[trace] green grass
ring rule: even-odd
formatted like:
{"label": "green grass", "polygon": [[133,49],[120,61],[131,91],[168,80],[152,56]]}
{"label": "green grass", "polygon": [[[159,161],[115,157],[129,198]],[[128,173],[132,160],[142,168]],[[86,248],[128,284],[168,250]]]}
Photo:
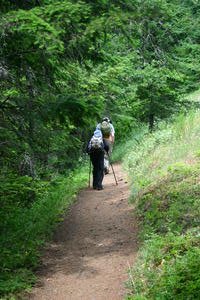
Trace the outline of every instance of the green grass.
{"label": "green grass", "polygon": [[200,283],[200,245],[199,236],[197,231],[189,231],[184,235],[177,235],[170,233],[165,236],[153,235],[150,239],[145,242],[134,267],[130,271],[130,279],[128,285],[131,294],[126,298],[129,300],[148,299],[155,300],[155,299],[162,300],[168,299],[173,300],[199,299],[200,293],[199,287]]}
{"label": "green grass", "polygon": [[198,90],[188,95],[186,98],[187,99],[190,101],[195,102],[200,102],[200,90]]}
{"label": "green grass", "polygon": [[114,145],[112,156],[112,160],[113,162],[117,162],[122,161],[122,160],[126,154],[127,153],[129,153],[131,149],[135,149],[144,137],[148,132],[148,128],[146,125],[142,124],[141,124],[137,126],[139,127],[135,127],[131,133],[125,138],[117,143],[117,136],[116,138],[116,142]]}
{"label": "green grass", "polygon": [[[13,209],[5,207],[3,211],[8,213],[1,218],[1,227],[0,246],[1,250],[0,261],[0,296],[5,297],[9,294],[15,293],[24,289],[29,289],[36,280],[34,273],[34,271],[38,264],[40,256],[40,249],[51,236],[54,229],[57,223],[63,220],[63,215],[72,202],[75,200],[77,192],[82,188],[86,186],[88,178],[88,171],[86,167],[82,167],[71,173],[68,177],[60,176],[56,177],[51,183],[49,188],[44,192],[34,201],[30,207],[25,207],[17,206]],[[8,296],[4,299],[11,299],[11,296]]]}
{"label": "green grass", "polygon": [[169,166],[175,163],[188,163],[196,160],[196,156],[200,149],[200,113],[191,112],[187,117],[180,115],[176,120],[173,126],[164,124],[161,129],[152,134],[146,135],[140,144],[129,150],[123,159],[125,167],[130,175],[130,180],[134,180],[133,187],[133,191],[135,194],[143,187],[155,182],[166,173]]}
{"label": "green grass", "polygon": [[198,180],[200,172],[200,164],[191,165],[175,164],[170,166],[167,173],[162,177],[155,184],[151,184],[145,188],[142,189],[137,197],[137,213],[142,224],[142,228],[141,232],[144,234],[151,234],[152,231],[161,234],[165,234],[169,232],[179,233],[183,233],[188,229],[200,226],[200,221],[199,217],[200,213],[200,202],[199,198],[200,194],[200,185]]}
{"label": "green grass", "polygon": [[191,112],[186,116],[182,115],[178,117],[173,124],[169,125],[165,124],[161,125],[161,129],[149,135],[134,149],[130,150],[124,158],[124,165],[128,172],[132,186],[132,195],[130,201],[134,203],[140,227],[140,231],[141,247],[136,265],[130,271],[130,279],[128,284],[130,293],[126,298],[130,300],[149,299],[154,300],[177,299],[200,299],[200,237],[199,235],[200,223],[200,114],[198,110],[195,112]]}

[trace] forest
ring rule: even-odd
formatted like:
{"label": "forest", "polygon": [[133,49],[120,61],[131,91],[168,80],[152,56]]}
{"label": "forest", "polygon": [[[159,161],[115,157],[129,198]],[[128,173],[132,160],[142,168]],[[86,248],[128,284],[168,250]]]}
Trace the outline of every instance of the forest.
{"label": "forest", "polygon": [[[143,192],[137,199],[139,214],[144,223],[145,200],[150,204],[153,197],[159,200],[159,188],[150,195],[147,187],[152,183],[149,175],[146,171],[148,158],[155,150],[157,144],[167,143],[173,139],[169,132],[165,135],[157,132],[181,115],[177,124],[194,124],[193,120],[199,118],[195,114],[200,104],[187,96],[199,89],[200,71],[200,2],[195,0],[71,0],[0,0],[0,154],[1,173],[0,248],[0,295],[5,298],[31,286],[36,281],[34,271],[37,266],[41,247],[52,233],[61,214],[72,201],[79,189],[87,185],[88,159],[85,151],[86,145],[96,125],[103,116],[110,116],[116,129],[116,151],[113,155],[113,160],[123,160],[128,170],[140,168],[139,162],[146,156],[146,162],[139,172],[131,175],[137,177],[135,187],[137,191],[144,188]],[[175,292],[167,279],[166,271],[159,288],[151,289],[151,282],[145,285],[151,292],[144,292],[140,284],[145,273],[141,274],[136,283],[137,289],[128,299],[198,299],[200,287],[200,275],[195,267],[199,265],[200,257],[198,237],[194,235],[198,222],[198,215],[193,218],[193,235],[185,231],[191,220],[182,220],[185,225],[177,229],[176,224],[171,222],[168,229],[155,227],[159,220],[148,220],[143,228],[146,234],[154,235],[168,231],[172,233],[164,243],[160,236],[152,243],[151,258],[158,248],[165,248],[165,261],[169,261],[173,251],[173,258],[190,248],[185,258],[176,265],[183,277],[173,270],[175,283],[178,277],[181,292]],[[175,167],[168,167],[171,182],[190,176],[191,188],[198,176],[198,166],[191,170],[180,164]],[[188,276],[191,284],[187,295],[184,289],[185,280],[181,267],[184,262],[191,271]],[[191,200],[191,191],[189,201],[197,211],[197,197]],[[160,257],[154,258],[150,268],[159,261]],[[170,245],[170,255],[166,254],[167,241]],[[181,126],[175,131],[177,140],[184,137],[177,134]],[[161,293],[163,286],[167,286],[166,295]],[[191,136],[198,140],[198,131]],[[131,154],[129,150],[137,147],[137,151]],[[200,148],[198,143],[195,148],[196,154]],[[174,192],[174,198],[178,197],[178,191]],[[195,196],[200,191],[194,188]],[[156,228],[150,232],[150,225]],[[187,265],[190,259],[194,265]],[[152,180],[162,175],[158,173]],[[144,258],[150,263],[150,257]],[[192,145],[192,141],[184,141]],[[169,220],[166,215],[166,225]]]}

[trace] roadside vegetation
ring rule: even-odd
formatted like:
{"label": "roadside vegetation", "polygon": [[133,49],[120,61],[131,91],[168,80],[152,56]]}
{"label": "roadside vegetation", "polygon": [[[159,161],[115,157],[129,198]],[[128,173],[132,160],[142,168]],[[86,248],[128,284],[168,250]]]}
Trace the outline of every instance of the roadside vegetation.
{"label": "roadside vegetation", "polygon": [[[0,275],[0,296],[7,295],[4,299],[16,299],[10,295],[22,290],[26,290],[30,288],[36,279],[34,272],[40,260],[40,250],[51,237],[56,225],[61,222],[69,207],[75,199],[78,191],[87,185],[88,179],[88,168],[83,166],[70,173],[66,177],[59,175],[55,176],[49,181],[38,181],[31,185],[30,178],[26,176],[18,178],[10,178],[10,184],[4,184],[0,192],[5,204],[1,208],[0,217],[3,222],[1,226],[0,241],[0,250],[1,248],[0,263],[1,268]],[[18,200],[18,205],[12,203],[16,201],[16,196]],[[22,191],[16,195],[16,191],[16,190]]]}
{"label": "roadside vegetation", "polygon": [[132,189],[131,203],[134,204],[140,228],[140,235],[141,247],[136,264],[130,271],[130,279],[128,284],[130,291],[130,295],[126,298],[130,300],[161,299],[200,299],[200,238],[199,234],[200,224],[200,176],[200,114],[198,110],[187,114],[178,116],[172,124],[162,124],[160,129],[147,136],[137,146],[134,141],[129,147],[128,153],[124,158],[124,164],[130,177]]}
{"label": "roadside vegetation", "polygon": [[[84,158],[85,146],[96,125],[105,116],[110,117],[115,127],[118,147],[112,157],[115,161],[120,160],[126,153],[126,167],[133,180],[133,198],[137,206],[139,219],[143,223],[144,235],[158,234],[162,231],[158,225],[164,217],[173,235],[175,227],[180,234],[188,234],[191,209],[185,215],[187,208],[186,197],[195,206],[196,190],[192,190],[189,198],[188,181],[193,182],[198,171],[198,141],[199,133],[195,115],[190,114],[185,120],[188,110],[199,106],[198,97],[193,101],[185,96],[199,89],[200,57],[200,1],[184,0],[81,0],[34,0],[24,1],[0,0],[0,163],[1,199],[0,226],[1,230],[0,277],[0,292],[3,297],[11,292],[14,293],[31,285],[34,280],[32,272],[38,261],[40,248],[49,235],[63,210],[67,207],[77,190],[86,184],[86,174],[80,170]],[[162,187],[171,190],[171,184],[176,178],[180,178],[176,187],[178,196],[183,190],[182,184],[186,186],[182,201],[183,218],[179,222],[174,220],[176,213],[176,195],[165,196],[162,211],[159,204],[160,195],[159,183],[166,182]],[[179,112],[184,113],[174,127],[164,124],[162,130],[153,132],[162,121],[167,120]],[[168,230],[162,227],[163,233],[168,234]],[[194,228],[197,222],[194,214]],[[152,218],[151,223],[145,219]],[[147,215],[143,216],[146,208]]]}

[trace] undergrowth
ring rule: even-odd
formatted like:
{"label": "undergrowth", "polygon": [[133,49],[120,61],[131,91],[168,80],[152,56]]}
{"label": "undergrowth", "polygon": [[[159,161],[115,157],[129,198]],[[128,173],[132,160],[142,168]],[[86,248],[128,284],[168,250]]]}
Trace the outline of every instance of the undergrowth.
{"label": "undergrowth", "polygon": [[140,231],[141,247],[136,265],[129,271],[130,279],[128,283],[130,292],[126,299],[133,300],[155,299],[162,300],[174,299],[191,300],[200,299],[200,237],[199,233],[200,225],[200,159],[200,116],[199,111],[190,113],[186,116],[181,115],[177,118],[173,125],[165,125],[159,130],[148,136],[138,145],[130,150],[124,159],[124,164],[130,176],[130,180],[132,183],[132,192],[131,201],[135,204],[137,217],[140,225]]}
{"label": "undergrowth", "polygon": [[114,145],[114,150],[111,157],[113,162],[115,162],[122,161],[123,157],[131,150],[129,149],[134,149],[139,145],[141,141],[148,132],[148,127],[144,124],[140,124],[132,130],[130,134],[125,137],[117,143],[117,139],[116,142]]}
{"label": "undergrowth", "polygon": [[158,299],[168,299],[172,300],[177,299],[185,300],[194,299],[199,299],[200,269],[200,247],[199,235],[197,231],[189,231],[185,234],[179,235],[170,233],[165,236],[153,235],[150,239],[146,240],[137,260],[136,264],[130,272],[129,288],[131,292],[127,299],[132,300],[145,299],[149,299],[153,300]]}
{"label": "undergrowth", "polygon": [[[31,194],[27,194],[28,190],[29,178],[25,178],[14,184],[18,184],[20,189],[21,184],[27,183],[27,187],[23,192],[25,196],[29,195],[30,204],[25,206],[21,205],[13,207],[12,203],[17,196],[12,194],[12,190],[17,190],[11,187],[8,192],[4,194],[4,206],[0,214],[1,220],[1,225],[0,246],[1,250],[0,261],[0,293],[1,299],[11,299],[11,293],[15,294],[19,291],[30,288],[36,279],[34,271],[38,264],[40,256],[40,249],[50,237],[57,223],[63,220],[63,214],[69,206],[74,200],[77,193],[82,187],[86,186],[88,178],[88,171],[85,166],[74,171],[66,177],[62,176],[58,176],[49,183],[46,182],[40,183],[40,188],[34,184],[34,188],[31,189]],[[39,190],[36,196],[32,200],[31,197],[33,190]],[[41,187],[42,184],[46,187]]]}

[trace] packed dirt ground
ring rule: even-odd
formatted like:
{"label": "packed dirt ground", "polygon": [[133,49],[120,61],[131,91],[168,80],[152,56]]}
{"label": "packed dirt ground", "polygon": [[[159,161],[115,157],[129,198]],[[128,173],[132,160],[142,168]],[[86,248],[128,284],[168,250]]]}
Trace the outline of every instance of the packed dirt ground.
{"label": "packed dirt ground", "polygon": [[39,278],[37,283],[30,294],[24,299],[38,300],[123,300],[127,292],[125,284],[128,278],[128,268],[133,265],[137,251],[137,228],[133,213],[133,208],[128,204],[129,190],[127,179],[119,164],[115,164],[114,168],[118,182],[116,186],[112,172],[104,177],[104,190],[100,191],[94,190],[90,188],[85,189],[80,192],[75,203],[66,214],[65,219],[58,227],[55,233],[52,241],[46,248],[37,274]]}

